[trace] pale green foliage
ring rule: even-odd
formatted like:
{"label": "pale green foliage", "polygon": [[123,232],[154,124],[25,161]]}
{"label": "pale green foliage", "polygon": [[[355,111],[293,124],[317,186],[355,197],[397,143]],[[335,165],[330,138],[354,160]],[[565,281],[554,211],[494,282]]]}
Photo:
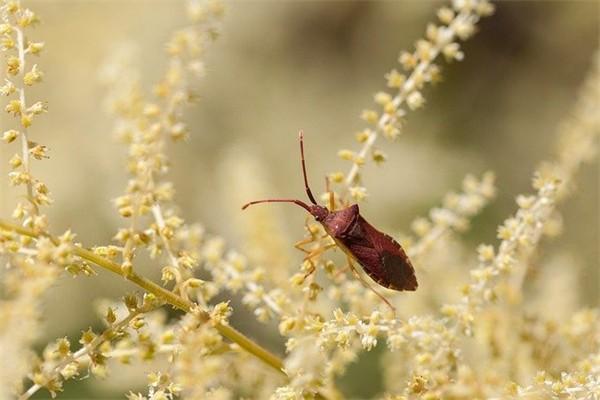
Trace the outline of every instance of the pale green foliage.
{"label": "pale green foliage", "polygon": [[[135,69],[119,51],[103,72],[118,137],[127,148],[127,187],[113,202],[123,222],[112,243],[86,248],[70,230],[54,238],[42,208],[52,204],[48,189],[32,172],[33,161],[46,159],[48,148],[31,140],[37,117],[47,110],[44,101],[27,102],[27,91],[44,79],[41,68],[30,60],[43,50],[43,43],[28,39],[29,28],[38,22],[36,15],[16,0],[3,0],[1,8],[2,49],[6,56],[7,78],[0,91],[7,98],[5,111],[17,119],[17,126],[1,134],[7,146],[21,146],[10,160],[9,183],[22,187],[25,200],[15,205],[12,222],[0,215],[0,252],[9,267],[3,281],[8,296],[0,304],[0,345],[4,364],[0,368],[0,399],[18,394],[25,400],[42,388],[57,396],[66,380],[91,374],[101,378],[121,367],[110,359],[126,363],[162,359],[161,369],[149,375],[147,393],[128,393],[128,399],[229,399],[238,396],[279,399],[343,398],[335,382],[362,352],[385,346],[385,399],[495,398],[597,398],[600,394],[600,322],[598,309],[569,310],[571,317],[559,322],[525,311],[524,285],[533,255],[544,235],[556,235],[556,204],[574,191],[573,178],[581,164],[594,158],[600,126],[597,109],[600,77],[600,61],[596,60],[571,116],[562,125],[555,160],[542,164],[533,176],[533,193],[516,197],[517,211],[497,228],[499,243],[468,249],[453,235],[468,230],[471,220],[494,198],[497,190],[492,172],[464,177],[461,193],[450,192],[426,217],[416,218],[410,227],[415,234],[401,239],[420,279],[419,297],[381,289],[390,307],[352,275],[333,253],[336,245],[317,222],[306,222],[306,236],[298,245],[308,256],[299,268],[285,268],[290,260],[275,217],[269,213],[247,215],[244,252],[232,249],[223,238],[208,232],[199,224],[189,224],[177,213],[173,184],[168,180],[169,160],[166,153],[170,143],[186,140],[192,130],[181,117],[197,96],[193,84],[204,75],[204,50],[217,36],[225,9],[220,0],[188,0],[189,25],[174,33],[166,45],[167,69],[149,95]],[[351,163],[349,171],[330,173],[332,205],[339,208],[368,197],[361,170],[369,158],[382,165],[388,156],[374,146],[379,135],[396,140],[408,112],[425,106],[424,85],[440,80],[439,58],[460,62],[465,56],[458,43],[472,37],[481,18],[492,15],[494,7],[486,0],[456,0],[436,13],[441,25],[430,24],[412,52],[402,52],[398,59],[403,73],[394,68],[384,76],[391,91],[374,95],[379,111],[365,110],[360,117],[370,126],[356,135],[360,151],[340,150],[338,155]],[[124,294],[122,300],[101,302],[98,309],[105,328],[98,332],[84,326],[78,343],[62,337],[48,344],[38,357],[32,357],[31,344],[39,330],[40,297],[60,273],[92,275],[101,267],[144,288],[143,294]],[[234,299],[232,294],[241,294],[242,309],[272,330],[275,326],[286,343],[286,353],[280,358],[234,329],[229,321],[235,303],[214,298]],[[162,287],[139,275],[139,256],[145,253],[161,273]],[[260,170],[250,159],[232,157],[227,162],[233,175],[253,176]],[[254,195],[255,185],[241,183],[236,201]],[[169,321],[163,307],[170,305],[185,313]],[[445,279],[433,281],[430,275],[441,272]],[[326,192],[321,199],[325,204],[331,199]]]}

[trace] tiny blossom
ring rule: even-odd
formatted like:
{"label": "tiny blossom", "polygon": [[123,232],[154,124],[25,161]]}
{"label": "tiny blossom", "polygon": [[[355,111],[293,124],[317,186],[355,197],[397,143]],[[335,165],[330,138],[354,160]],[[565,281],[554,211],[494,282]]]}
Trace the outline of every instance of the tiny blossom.
{"label": "tiny blossom", "polygon": [[16,88],[12,82],[7,79],[5,81],[6,83],[2,86],[0,88],[0,94],[3,96],[8,96],[16,92]]}
{"label": "tiny blossom", "polygon": [[447,61],[451,61],[455,60],[460,61],[464,58],[464,54],[460,49],[460,45],[457,43],[450,43],[443,48],[443,53]]}
{"label": "tiny blossom", "polygon": [[[418,55],[420,60],[429,62],[435,56],[435,52],[433,50],[433,45],[430,41],[424,40],[419,40],[416,44],[416,51]],[[434,31],[436,33],[431,34],[434,38],[437,37],[437,29],[429,29],[433,25],[429,25],[428,28],[427,33],[430,34],[430,31]]]}
{"label": "tiny blossom", "polygon": [[21,69],[21,62],[18,57],[14,56],[9,56],[6,63],[7,65],[7,72],[11,75],[17,75]]}
{"label": "tiny blossom", "polygon": [[4,132],[2,138],[5,142],[10,143],[12,142],[18,137],[19,133],[19,132],[13,129]]}
{"label": "tiny blossom", "polygon": [[39,69],[36,63],[29,72],[25,73],[23,80],[24,84],[28,86],[32,86],[33,84],[38,83],[42,80],[43,74]]}
{"label": "tiny blossom", "polygon": [[349,150],[340,150],[338,153],[338,155],[341,159],[346,160],[353,160],[356,154]]}
{"label": "tiny blossom", "polygon": [[406,76],[400,73],[395,69],[394,69],[389,72],[390,73],[385,74],[385,78],[387,79],[387,83],[388,87],[393,88],[398,88],[402,87],[402,86],[406,80]]}
{"label": "tiny blossom", "polygon": [[389,94],[385,92],[378,92],[374,97],[375,102],[380,105],[384,105],[392,101],[392,96]]}
{"label": "tiny blossom", "polygon": [[422,107],[424,104],[424,99],[422,95],[419,91],[413,91],[407,98],[407,104],[411,110],[415,110]]}
{"label": "tiny blossom", "polygon": [[365,199],[368,196],[366,188],[358,186],[350,187],[350,191],[351,197],[357,201],[361,201]]}
{"label": "tiny blossom", "polygon": [[414,55],[408,52],[402,52],[398,58],[398,62],[402,65],[405,70],[411,70],[415,68],[417,64],[418,60],[418,58]]}
{"label": "tiny blossom", "polygon": [[384,162],[386,160],[387,156],[382,151],[378,150],[374,150],[372,153],[372,157],[375,162],[375,163],[379,164]]}
{"label": "tiny blossom", "polygon": [[26,51],[30,53],[35,55],[39,55],[43,49],[45,45],[44,42],[29,42]]}
{"label": "tiny blossom", "polygon": [[5,109],[6,112],[13,115],[13,116],[17,116],[21,114],[22,106],[22,105],[21,101],[17,100],[10,100]]}
{"label": "tiny blossom", "polygon": [[32,105],[27,108],[27,112],[36,115],[38,115],[42,113],[47,111],[47,107],[45,103],[40,101],[38,101]]}
{"label": "tiny blossom", "polygon": [[441,22],[447,25],[451,23],[455,16],[455,14],[453,10],[447,7],[443,7],[438,10],[437,15]]}
{"label": "tiny blossom", "polygon": [[361,115],[361,118],[367,122],[371,124],[375,124],[376,123],[378,118],[378,114],[376,111],[372,110],[364,110]]}

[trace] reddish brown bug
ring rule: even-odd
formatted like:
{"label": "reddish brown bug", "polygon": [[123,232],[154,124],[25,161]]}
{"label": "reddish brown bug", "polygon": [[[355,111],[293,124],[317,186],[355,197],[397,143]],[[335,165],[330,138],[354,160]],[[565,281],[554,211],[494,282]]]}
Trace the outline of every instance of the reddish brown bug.
{"label": "reddish brown bug", "polygon": [[299,132],[299,137],[302,169],[306,193],[312,204],[307,204],[300,200],[294,199],[266,199],[249,202],[242,207],[243,210],[254,204],[274,202],[286,202],[293,203],[307,210],[317,221],[321,223],[327,233],[346,254],[349,258],[349,266],[362,283],[376,294],[393,309],[390,303],[364,280],[352,265],[352,260],[358,262],[372,279],[383,287],[399,291],[414,291],[418,286],[413,266],[399,243],[390,236],[377,230],[360,215],[358,204],[352,205],[337,211],[333,210],[333,197],[330,191],[330,210],[318,204],[315,199],[308,184],[304,156],[303,133]]}

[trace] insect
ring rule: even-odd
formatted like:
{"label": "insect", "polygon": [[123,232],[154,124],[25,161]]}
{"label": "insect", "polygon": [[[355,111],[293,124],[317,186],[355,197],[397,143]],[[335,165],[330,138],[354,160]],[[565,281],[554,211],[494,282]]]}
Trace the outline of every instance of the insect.
{"label": "insect", "polygon": [[390,236],[376,229],[361,216],[358,205],[354,204],[336,211],[334,208],[333,193],[329,192],[330,209],[317,204],[308,184],[304,154],[303,133],[302,130],[299,134],[301,161],[305,190],[312,205],[296,199],[268,199],[252,201],[243,206],[242,210],[254,204],[277,202],[293,203],[307,210],[322,226],[335,243],[348,257],[348,265],[354,274],[366,287],[372,291],[394,310],[393,306],[380,294],[372,288],[354,267],[352,261],[356,261],[361,266],[368,276],[380,285],[389,289],[400,291],[414,291],[418,286],[413,266],[399,243]]}

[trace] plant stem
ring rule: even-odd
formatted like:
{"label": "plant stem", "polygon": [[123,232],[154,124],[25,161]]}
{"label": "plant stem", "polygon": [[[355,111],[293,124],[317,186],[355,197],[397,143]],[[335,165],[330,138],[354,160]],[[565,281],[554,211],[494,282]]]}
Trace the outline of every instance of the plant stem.
{"label": "plant stem", "polygon": [[[94,252],[84,248],[75,246],[72,251],[79,257],[121,276],[153,294],[158,298],[187,313],[192,311],[195,304],[181,297],[140,275],[133,272],[128,274],[124,272],[118,264],[110,260],[96,254]],[[283,363],[281,359],[252,340],[231,326],[218,323],[214,326],[218,332],[282,374],[285,374],[283,370]],[[48,234],[42,233],[37,233],[32,230],[25,228],[4,220],[0,219],[0,228],[6,230],[15,232],[22,235],[34,238],[38,238],[43,236],[48,238],[55,244],[59,243],[57,239]],[[201,316],[207,321],[211,318],[207,311],[201,311]]]}

